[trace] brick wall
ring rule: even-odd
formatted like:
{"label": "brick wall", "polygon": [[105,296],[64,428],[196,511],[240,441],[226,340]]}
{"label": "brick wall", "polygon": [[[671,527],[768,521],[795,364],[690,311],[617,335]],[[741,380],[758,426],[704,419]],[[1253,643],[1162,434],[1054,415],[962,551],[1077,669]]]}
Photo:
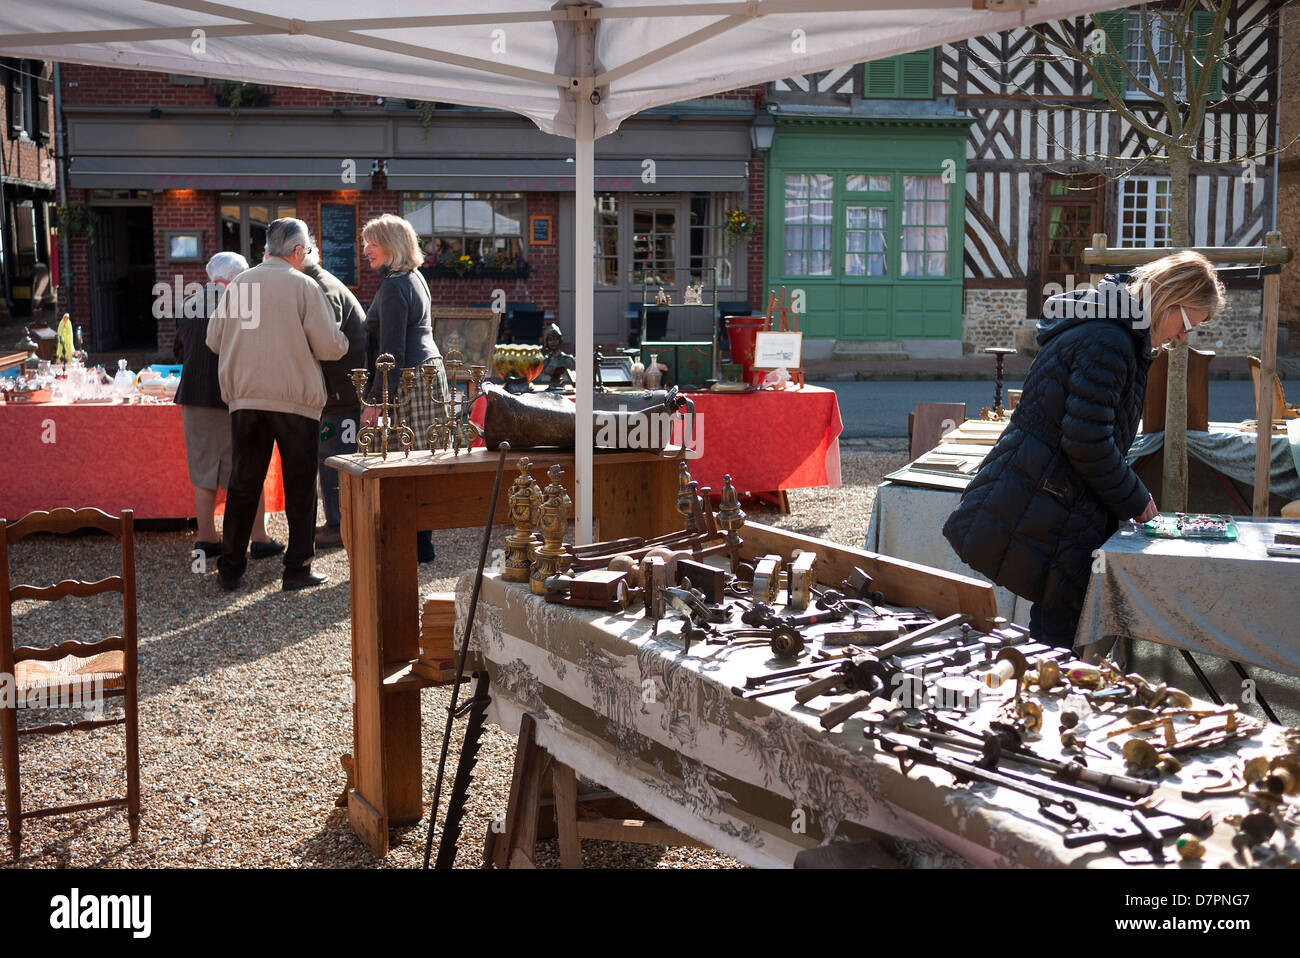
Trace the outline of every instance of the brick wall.
{"label": "brick wall", "polygon": [[749,304],[752,310],[764,310],[767,302],[767,294],[764,284],[764,226],[765,204],[765,154],[752,152],[749,164],[749,174],[746,207],[755,221],[755,228],[748,238],[747,251],[747,275]]}
{"label": "brick wall", "polygon": [[[225,81],[210,81],[205,78],[198,85],[179,85],[172,82],[171,75],[146,71],[73,64],[63,64],[64,107],[87,105],[127,105],[165,108],[169,106],[215,107],[217,94]],[[375,96],[308,89],[264,86],[271,94],[270,105],[278,107],[305,107],[340,108],[378,105]]]}

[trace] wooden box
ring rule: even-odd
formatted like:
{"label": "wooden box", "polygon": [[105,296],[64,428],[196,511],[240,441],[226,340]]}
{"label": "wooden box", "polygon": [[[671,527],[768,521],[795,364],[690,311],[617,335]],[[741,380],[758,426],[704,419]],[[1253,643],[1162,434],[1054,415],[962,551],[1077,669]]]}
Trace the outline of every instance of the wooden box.
{"label": "wooden box", "polygon": [[[1216,352],[1199,350],[1189,347],[1187,363],[1187,430],[1204,431],[1208,430],[1209,412],[1208,392],[1209,366]],[[1143,433],[1148,434],[1165,431],[1168,371],[1168,352],[1163,348],[1149,369],[1143,413]]]}

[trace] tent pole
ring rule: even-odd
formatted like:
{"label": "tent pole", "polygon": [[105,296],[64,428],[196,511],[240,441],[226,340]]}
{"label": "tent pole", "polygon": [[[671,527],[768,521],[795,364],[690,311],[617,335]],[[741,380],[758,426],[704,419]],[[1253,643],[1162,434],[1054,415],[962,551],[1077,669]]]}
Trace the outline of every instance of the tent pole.
{"label": "tent pole", "polygon": [[579,76],[584,79],[576,93],[575,116],[574,255],[575,272],[574,293],[576,372],[575,494],[575,545],[593,542],[593,461],[594,437],[593,410],[594,362],[593,324],[594,162],[594,113],[592,76],[594,72],[594,24],[588,21],[577,26]]}

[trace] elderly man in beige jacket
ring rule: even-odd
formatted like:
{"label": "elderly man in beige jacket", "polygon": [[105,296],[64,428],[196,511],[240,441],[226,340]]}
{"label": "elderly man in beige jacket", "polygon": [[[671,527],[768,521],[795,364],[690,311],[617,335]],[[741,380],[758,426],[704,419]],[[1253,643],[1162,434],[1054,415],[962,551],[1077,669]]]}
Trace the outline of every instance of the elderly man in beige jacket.
{"label": "elderly man in beige jacket", "polygon": [[316,474],[320,419],[327,391],[319,362],[339,359],[349,347],[317,282],[299,271],[311,244],[306,225],[296,218],[275,219],[268,229],[265,262],[240,274],[228,286],[208,326],[206,345],[219,356],[218,376],[223,400],[231,410],[232,470],[223,527],[223,550],[218,565],[220,585],[229,592],[237,588],[246,566],[246,552],[257,505],[274,445],[280,449],[289,535],[281,588],[291,590],[322,584],[329,576],[311,571],[316,513]]}

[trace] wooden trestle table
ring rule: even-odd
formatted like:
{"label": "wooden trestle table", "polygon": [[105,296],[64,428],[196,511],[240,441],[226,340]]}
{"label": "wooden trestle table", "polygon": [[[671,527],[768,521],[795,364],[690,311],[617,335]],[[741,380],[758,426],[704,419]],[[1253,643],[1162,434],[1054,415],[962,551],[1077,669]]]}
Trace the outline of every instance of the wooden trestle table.
{"label": "wooden trestle table", "polygon": [[[480,448],[457,455],[422,451],[409,454],[335,456],[326,462],[339,470],[343,536],[349,554],[354,698],[354,787],[348,794],[349,817],[354,829],[376,856],[388,852],[388,827],[416,823],[422,816],[422,771],[419,691],[436,683],[411,671],[418,654],[419,602],[415,531],[484,526],[498,455]],[[683,526],[676,509],[678,460],[650,453],[597,453],[593,473],[593,511],[600,539],[667,534]],[[525,456],[532,462],[530,473],[544,488],[550,465],[562,465],[566,490],[573,497],[574,455],[544,450],[508,453],[495,522],[507,522],[509,484],[518,473],[516,463]]]}

